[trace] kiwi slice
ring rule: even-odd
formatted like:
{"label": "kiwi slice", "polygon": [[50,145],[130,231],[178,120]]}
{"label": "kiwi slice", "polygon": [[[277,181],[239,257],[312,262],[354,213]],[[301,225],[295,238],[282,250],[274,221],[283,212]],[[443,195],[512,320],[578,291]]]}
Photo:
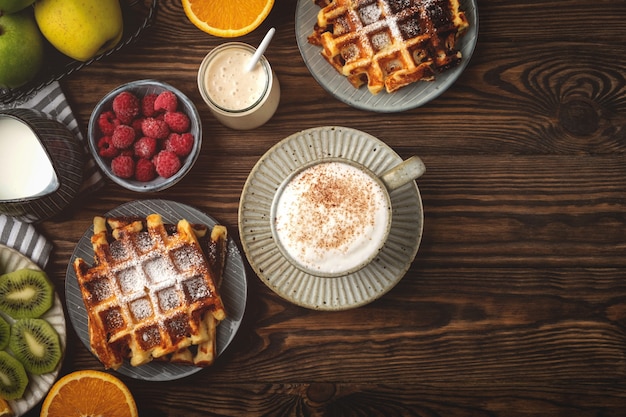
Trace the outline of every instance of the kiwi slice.
{"label": "kiwi slice", "polygon": [[49,310],[53,304],[54,300],[54,287],[44,272],[32,269],[24,268],[0,276],[0,310],[16,319],[23,318],[35,318],[39,317]]}
{"label": "kiwi slice", "polygon": [[55,369],[61,358],[62,354],[59,337],[56,331],[46,320],[37,318],[18,319],[12,325],[9,343],[9,348],[17,359],[21,362],[26,370],[33,374],[43,374],[51,372]]}
{"label": "kiwi slice", "polygon": [[10,329],[11,327],[9,323],[0,315],[0,350],[4,350],[8,346],[10,333]]}
{"label": "kiwi slice", "polygon": [[0,351],[0,397],[6,400],[14,400],[22,397],[28,384],[28,376],[23,365],[15,358],[5,351]]}

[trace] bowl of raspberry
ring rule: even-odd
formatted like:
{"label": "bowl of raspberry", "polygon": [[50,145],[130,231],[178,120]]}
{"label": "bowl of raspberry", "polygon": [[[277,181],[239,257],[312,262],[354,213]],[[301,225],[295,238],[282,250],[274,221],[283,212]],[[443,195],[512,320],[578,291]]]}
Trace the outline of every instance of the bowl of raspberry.
{"label": "bowl of raspberry", "polygon": [[155,80],[146,79],[135,81],[119,86],[103,97],[93,110],[88,127],[89,147],[100,169],[115,183],[130,190],[140,192],[153,192],[163,190],[172,186],[182,179],[192,167],[200,152],[202,137],[202,128],[200,116],[193,102],[179,90],[169,84]]}

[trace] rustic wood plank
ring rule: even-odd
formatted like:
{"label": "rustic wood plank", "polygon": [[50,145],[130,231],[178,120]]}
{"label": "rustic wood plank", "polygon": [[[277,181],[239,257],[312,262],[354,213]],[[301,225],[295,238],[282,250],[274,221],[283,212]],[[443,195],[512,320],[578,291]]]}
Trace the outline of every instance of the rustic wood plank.
{"label": "rustic wood plank", "polygon": [[[312,77],[301,58],[295,39],[295,0],[277,0],[271,14],[259,29],[237,40],[257,45],[268,28],[277,27],[276,35],[266,54],[282,83],[281,105],[271,122],[251,132],[233,131],[218,124],[204,105],[196,87],[196,70],[207,51],[226,40],[204,34],[187,21],[179,1],[161,1],[156,24],[133,46],[62,81],[62,85],[84,132],[93,108],[101,96],[123,82],[153,77],[177,86],[195,102],[203,119],[203,150],[190,175],[174,187],[157,194],[134,194],[110,183],[94,195],[84,197],[59,217],[38,226],[56,245],[47,271],[62,294],[67,264],[76,243],[91,224],[92,217],[138,198],[167,198],[197,207],[221,221],[238,244],[237,215],[239,197],[250,169],[274,143],[300,130],[321,125],[343,125],[363,130],[385,141],[404,157],[421,155],[428,171],[418,182],[425,210],[424,234],[417,257],[404,278],[383,297],[359,309],[336,312],[317,312],[292,305],[268,289],[248,266],[249,300],[244,321],[233,343],[214,366],[183,380],[158,384],[124,378],[145,416],[514,416],[622,416],[626,407],[625,364],[626,329],[626,76],[626,4],[622,1],[478,1],[480,31],[477,47],[465,71],[444,94],[422,107],[396,114],[380,114],[354,109],[331,97]],[[68,325],[68,350],[62,371],[102,367]],[[37,406],[27,416],[39,415]]]}

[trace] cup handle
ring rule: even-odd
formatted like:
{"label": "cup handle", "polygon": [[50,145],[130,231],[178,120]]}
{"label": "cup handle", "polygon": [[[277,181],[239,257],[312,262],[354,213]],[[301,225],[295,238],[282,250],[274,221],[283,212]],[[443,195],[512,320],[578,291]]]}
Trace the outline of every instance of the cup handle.
{"label": "cup handle", "polygon": [[426,168],[422,160],[417,156],[412,156],[387,171],[379,177],[390,192],[422,176],[425,172]]}

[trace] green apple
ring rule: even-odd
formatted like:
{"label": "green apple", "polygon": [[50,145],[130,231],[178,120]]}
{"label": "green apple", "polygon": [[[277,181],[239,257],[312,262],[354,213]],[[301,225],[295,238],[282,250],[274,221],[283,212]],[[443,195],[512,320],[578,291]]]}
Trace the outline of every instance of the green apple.
{"label": "green apple", "polygon": [[44,40],[37,26],[31,10],[23,10],[10,14],[0,14],[0,88],[17,88],[32,80],[38,73],[43,63],[44,51]]}
{"label": "green apple", "polygon": [[7,14],[14,13],[18,11],[22,10],[34,3],[35,0],[0,0],[0,14]]}
{"label": "green apple", "polygon": [[39,28],[45,37],[56,49],[75,60],[86,61],[115,47],[121,40],[123,33],[123,18],[119,0],[37,0],[34,7],[36,20]]}

